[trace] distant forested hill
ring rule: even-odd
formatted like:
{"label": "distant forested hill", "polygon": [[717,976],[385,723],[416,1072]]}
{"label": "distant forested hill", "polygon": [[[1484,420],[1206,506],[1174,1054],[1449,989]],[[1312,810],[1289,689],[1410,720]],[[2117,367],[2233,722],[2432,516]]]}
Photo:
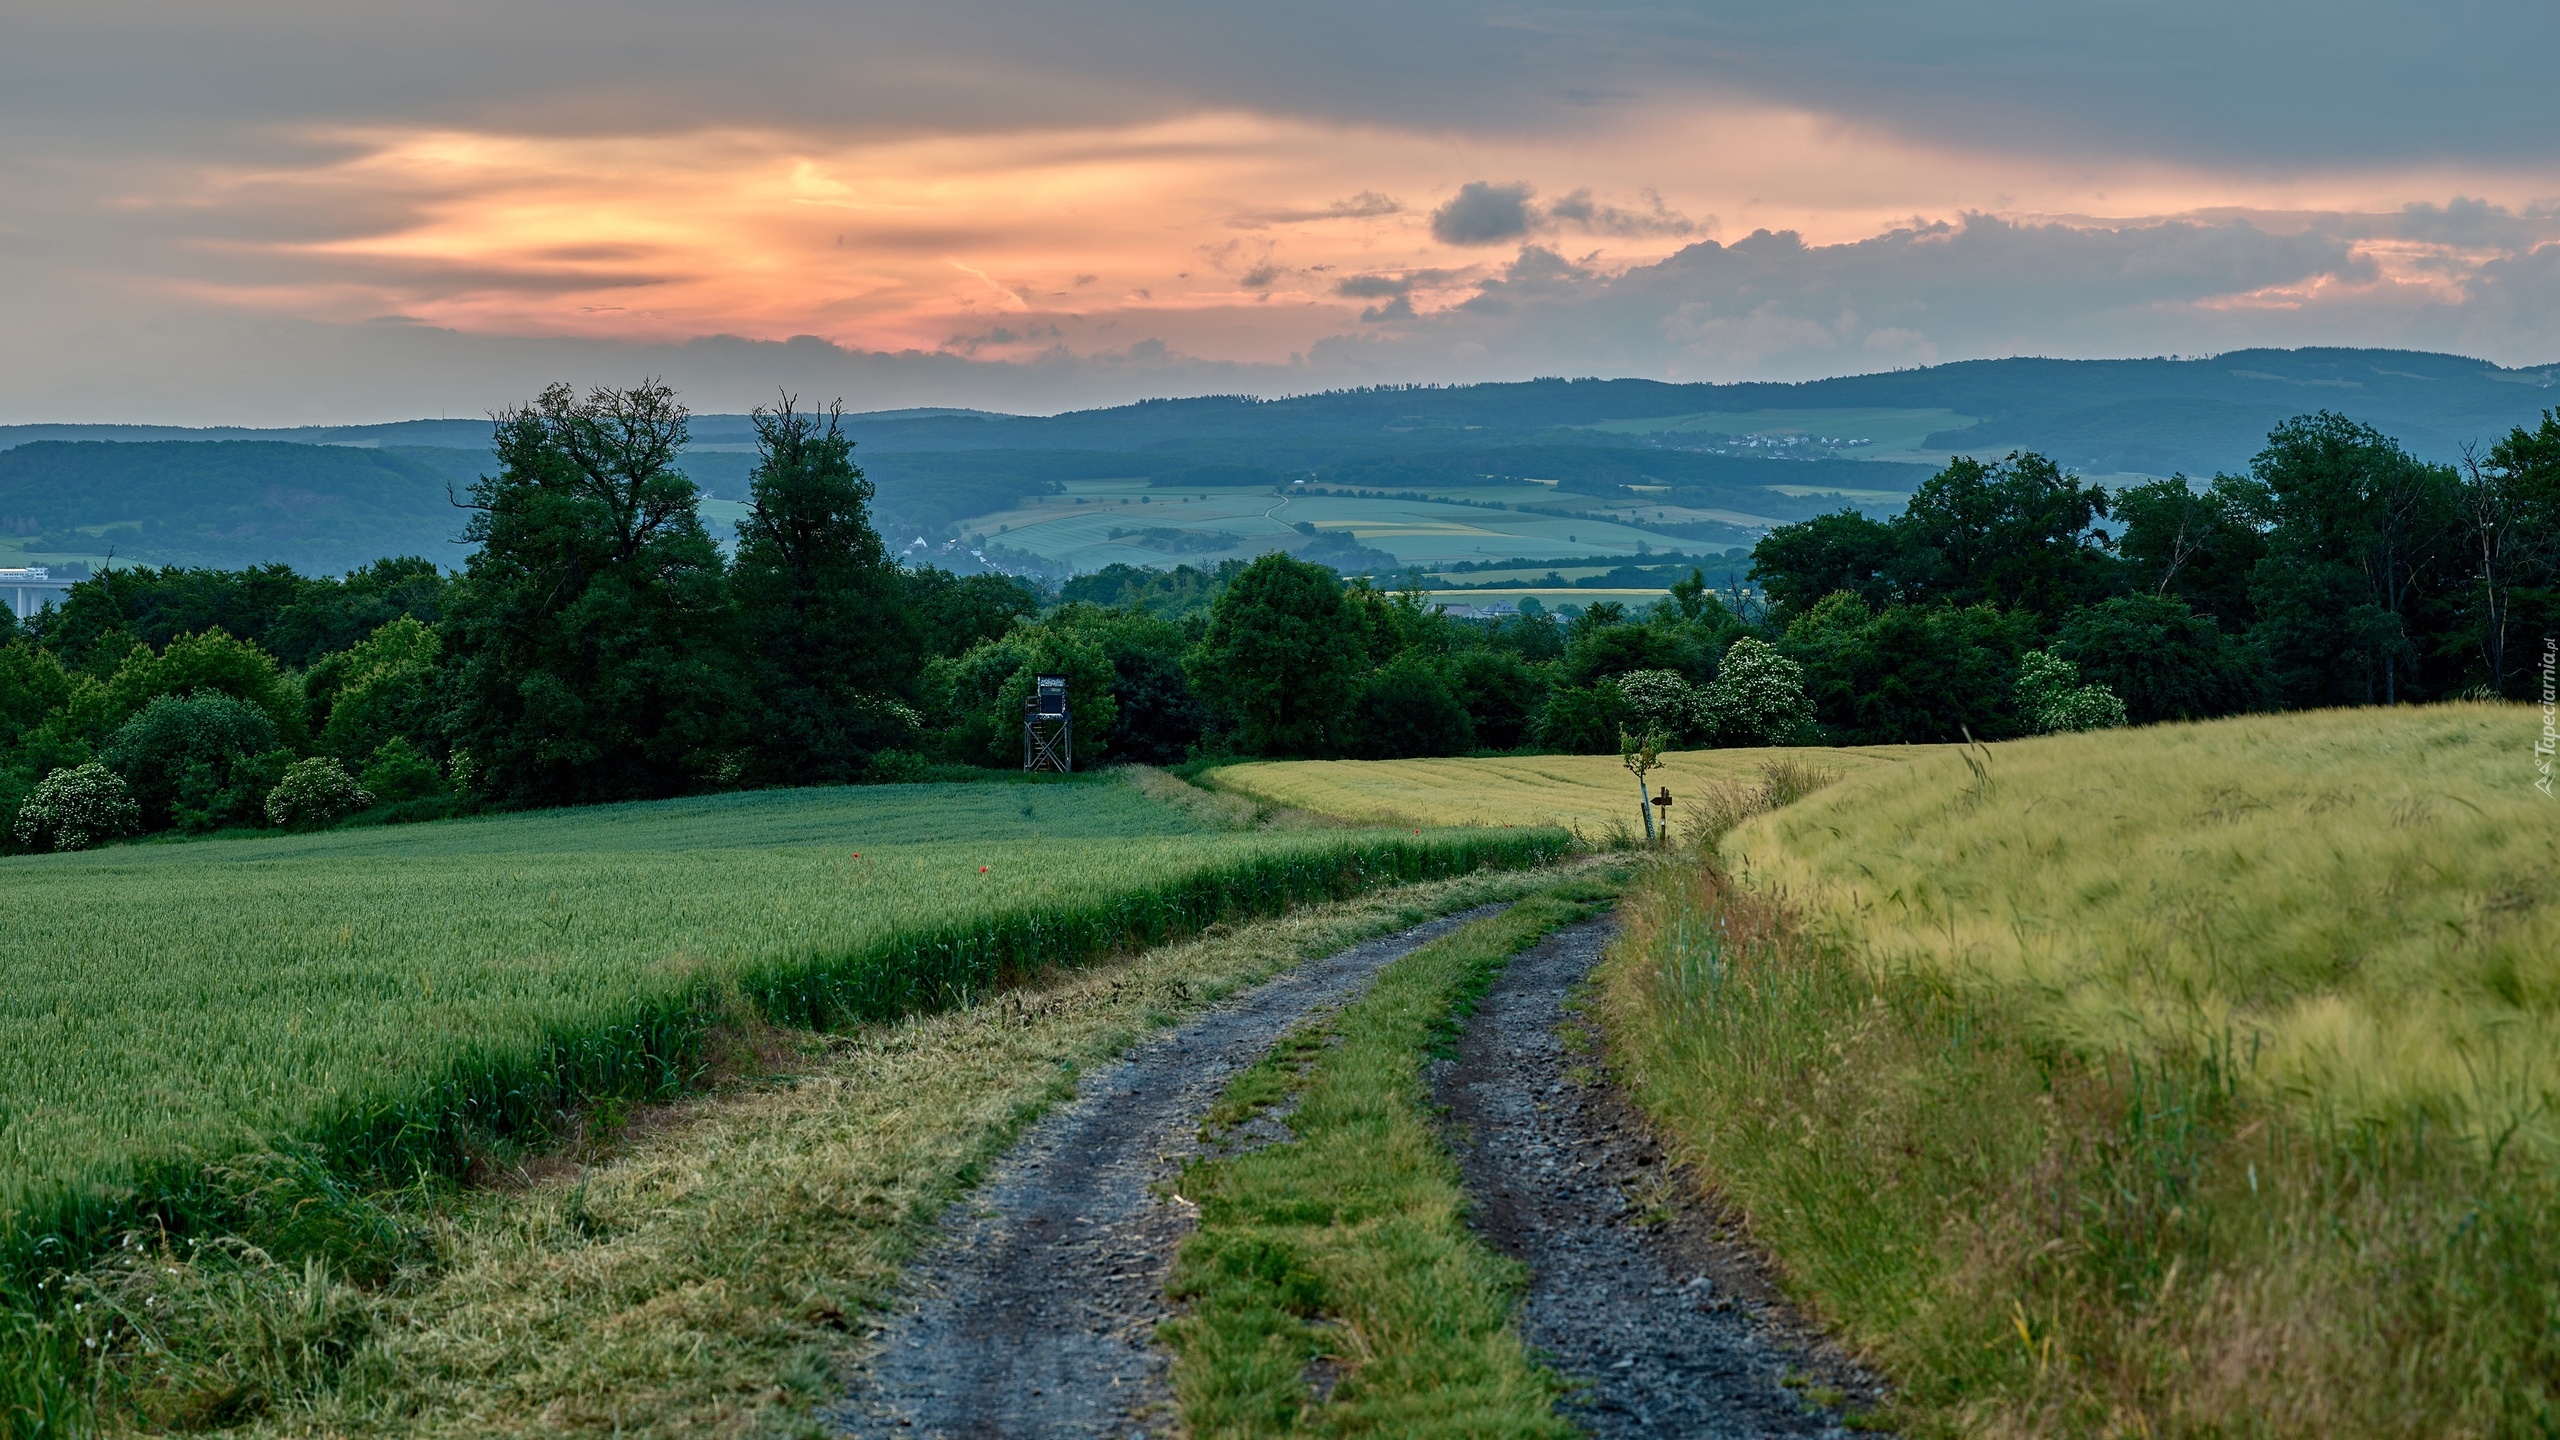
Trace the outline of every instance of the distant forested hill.
{"label": "distant forested hill", "polygon": [[[1348,489],[1421,490],[1492,474],[1549,480],[1596,495],[1640,484],[1674,504],[1789,519],[1860,492],[1884,509],[1949,454],[2037,450],[2084,474],[2205,474],[2244,469],[2273,426],[2324,408],[2379,427],[2425,459],[2447,461],[2560,403],[2560,365],[2513,370],[2462,357],[2397,350],[2250,350],[2196,360],[1994,360],[1791,384],[1672,384],[1647,380],[1542,380],[1503,384],[1363,388],[1269,401],[1236,396],[1162,400],[1040,418],[937,409],[848,414],[883,532],[905,539],[959,535],[970,521],[1081,480],[1298,477]],[[456,562],[462,517],[445,500],[490,466],[488,421],[424,420],[391,424],[260,431],[88,425],[0,426],[0,538],[37,532],[82,554],[103,548],[150,563],[240,564],[271,560],[330,570],[401,552]],[[685,468],[710,497],[744,500],[753,454],[747,416],[696,415]],[[1792,448],[1770,442],[1789,435],[1820,441]]]}
{"label": "distant forested hill", "polygon": [[341,572],[389,555],[414,554],[455,565],[465,552],[457,542],[466,517],[447,498],[453,468],[422,462],[414,452],[262,441],[126,443],[41,441],[0,451],[0,532],[27,537],[26,558],[40,562],[46,553],[95,554],[111,548],[120,556],[166,564],[238,566],[281,561],[310,572]]}

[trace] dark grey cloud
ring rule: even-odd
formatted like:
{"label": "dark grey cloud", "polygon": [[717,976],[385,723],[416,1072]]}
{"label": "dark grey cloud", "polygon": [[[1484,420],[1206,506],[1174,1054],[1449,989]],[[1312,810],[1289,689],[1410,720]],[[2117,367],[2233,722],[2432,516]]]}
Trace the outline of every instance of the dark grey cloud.
{"label": "dark grey cloud", "polygon": [[[1729,244],[1698,242],[1661,261],[1610,274],[1535,243],[1479,282],[1463,303],[1322,344],[1308,353],[1312,364],[1455,379],[1558,373],[1724,379],[1795,378],[2008,354],[2095,355],[2202,352],[2255,343],[2387,343],[2481,333],[2476,320],[2492,308],[2520,319],[2495,349],[2509,363],[2560,353],[2560,265],[2539,262],[2556,247],[2522,256],[2480,281],[2478,301],[2433,307],[2374,284],[2378,273],[2346,237],[2316,229],[2281,235],[2243,220],[2098,228],[2021,224],[1975,215],[1957,223],[1917,225],[1849,245],[1815,246],[1790,233],[1757,232]],[[2249,297],[2329,287],[2320,305]]]}
{"label": "dark grey cloud", "polygon": [[1667,207],[1659,195],[1648,190],[1643,196],[1644,208],[1630,208],[1596,200],[1588,187],[1581,187],[1545,206],[1534,202],[1535,189],[1525,182],[1501,184],[1472,180],[1431,214],[1431,234],[1442,243],[1465,246],[1495,245],[1569,228],[1588,234],[1622,237],[1681,236],[1694,233],[1700,227]]}
{"label": "dark grey cloud", "polygon": [[2282,168],[2389,160],[2546,161],[2560,100],[2545,71],[2560,42],[2560,7],[2517,0],[2279,0],[2056,4],[2048,0],[1693,0],[1492,5],[1480,0],[1292,0],[1250,7],[1105,0],[1069,7],[1010,0],[550,0],[538,6],[471,0],[428,6],[264,0],[210,7],[171,0],[90,0],[90,4],[15,7],[0,55],[0,124],[20,154],[255,155],[298,144],[308,127],[373,123],[591,132],[772,124],[879,133],[1119,122],[1228,106],[1362,123],[1541,134],[1631,105],[1723,96],[1802,106],[1917,135],[2048,154],[2143,155]]}
{"label": "dark grey cloud", "polygon": [[1500,244],[1526,236],[1540,218],[1530,205],[1531,187],[1525,183],[1496,184],[1474,180],[1461,186],[1460,191],[1431,214],[1431,234],[1442,243],[1465,246]]}

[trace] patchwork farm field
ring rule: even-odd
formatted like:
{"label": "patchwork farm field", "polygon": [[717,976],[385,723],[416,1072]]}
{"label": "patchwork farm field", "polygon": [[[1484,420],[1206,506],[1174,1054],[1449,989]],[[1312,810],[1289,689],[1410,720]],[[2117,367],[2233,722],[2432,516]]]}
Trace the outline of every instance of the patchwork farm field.
{"label": "patchwork farm field", "polygon": [[[1431,500],[1323,495],[1280,496],[1263,489],[1153,489],[1145,481],[1070,481],[1064,490],[970,522],[995,541],[1091,572],[1113,563],[1162,567],[1250,557],[1300,542],[1299,522],[1312,525],[1318,534],[1347,537],[1416,566],[1516,557],[1634,556],[1679,542],[1598,516],[1564,517]],[[1510,485],[1482,491],[1504,503],[1558,504],[1558,498],[1543,487]],[[1762,517],[1743,517],[1742,524],[1777,523]]]}
{"label": "patchwork farm field", "polygon": [[194,1193],[207,1164],[231,1154],[310,1143],[334,1169],[381,1175],[456,1168],[476,1149],[538,1141],[568,1106],[599,1097],[653,1098],[683,1087],[706,1029],[727,1015],[819,1026],[953,1004],[1015,977],[1245,916],[1393,882],[1554,857],[1561,834],[1219,831],[1114,779],[1051,784],[1002,783],[773,792],[354,832],[152,845],[0,860],[0,1220],[0,1287],[140,1214],[219,1200]]}
{"label": "patchwork farm field", "polygon": [[[1247,762],[1218,768],[1209,783],[1263,801],[1356,821],[1434,825],[1559,826],[1598,842],[1616,826],[1642,834],[1635,780],[1614,755],[1542,755],[1498,758]],[[1953,747],[1886,746],[1825,749],[1724,749],[1666,753],[1647,783],[1673,791],[1673,834],[1685,834],[1708,792],[1728,785],[1757,783],[1764,767],[1777,760],[1811,763],[1842,774],[1894,766]]]}

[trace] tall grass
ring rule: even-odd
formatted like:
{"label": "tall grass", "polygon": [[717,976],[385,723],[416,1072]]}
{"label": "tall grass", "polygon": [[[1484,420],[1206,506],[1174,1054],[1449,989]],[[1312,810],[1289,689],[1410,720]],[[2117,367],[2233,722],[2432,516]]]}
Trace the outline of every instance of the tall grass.
{"label": "tall grass", "polygon": [[[277,1254],[358,1265],[396,1250],[396,1237],[368,1233],[362,1208],[328,1203],[331,1186],[463,1173],[476,1158],[547,1140],[586,1103],[666,1097],[698,1074],[706,1034],[738,1014],[815,1028],[960,1003],[1027,973],[1382,884],[1554,858],[1566,843],[1557,833],[1217,834],[1139,800],[1154,834],[1104,840],[1023,838],[1026,786],[1003,789],[1007,838],[877,847],[854,826],[831,830],[835,843],[752,847],[775,814],[739,821],[740,845],[644,849],[647,815],[599,815],[600,844],[582,851],[561,816],[526,821],[561,832],[528,850],[495,821],[385,851],[377,836],[150,847],[0,863],[0,1108],[0,1311],[42,1316],[46,1278],[135,1228],[246,1237]],[[33,1374],[34,1330],[0,1323],[6,1374]],[[0,1394],[0,1407],[54,1403]],[[1118,786],[1090,792],[1106,813]],[[1060,828],[1090,824],[1064,805]]]}
{"label": "tall grass", "polygon": [[[2002,746],[1960,761],[1866,775],[1735,829],[1718,852],[1651,870],[1628,905],[1626,940],[1602,981],[1619,1060],[1641,1100],[1779,1262],[1791,1287],[1900,1384],[1895,1421],[1914,1435],[2525,1436],[2560,1430],[2560,1161],[2516,1090],[2453,1085],[2405,1057],[2461,1050],[2500,1025],[2536,1034],[2549,1012],[2502,1014],[2493,983],[2547,916],[2551,890],[2515,891],[2547,858],[2551,822],[2497,795],[2510,709],[2451,709],[2258,720]],[[2366,1048],[2307,1066],[2284,1032],[2308,1008],[2369,1015],[2433,1045]],[[2512,837],[2455,817],[2539,819]],[[2466,846],[2415,863],[2431,827]],[[2403,1000],[2432,966],[2432,1004]],[[2308,968],[2306,955],[2360,960]]]}
{"label": "tall grass", "polygon": [[2498,703],[2277,716],[2055,737],[1945,754],[1857,776],[1820,798],[1736,828],[1723,855],[1753,886],[1794,896],[1829,937],[1877,969],[1926,971],[1967,992],[1999,993],[2032,1013],[2038,1032],[2082,1048],[2169,1057],[2222,1049],[2239,1057],[2235,1082],[2324,1124],[2423,1123],[2463,1131],[2484,1145],[2560,1149],[2560,812],[2530,786],[2538,712]]}

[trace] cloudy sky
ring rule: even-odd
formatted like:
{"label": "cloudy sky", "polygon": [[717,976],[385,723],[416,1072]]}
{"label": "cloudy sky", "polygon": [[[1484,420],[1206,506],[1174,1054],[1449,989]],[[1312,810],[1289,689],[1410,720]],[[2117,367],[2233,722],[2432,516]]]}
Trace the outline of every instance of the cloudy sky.
{"label": "cloudy sky", "polygon": [[864,0],[461,0],[396,6],[356,0],[0,2],[0,421],[310,422],[486,412],[544,381],[667,376],[704,409],[743,408],[783,385],[865,408],[942,404],[1043,411],[1150,395],[1569,374],[1791,379],[1985,356],[2190,354],[2261,344],[2402,344],[2524,364],[2560,358],[2560,93],[2542,72],[2560,43],[2560,7],[2505,0],[1681,0],[1605,4],[1342,0]]}

